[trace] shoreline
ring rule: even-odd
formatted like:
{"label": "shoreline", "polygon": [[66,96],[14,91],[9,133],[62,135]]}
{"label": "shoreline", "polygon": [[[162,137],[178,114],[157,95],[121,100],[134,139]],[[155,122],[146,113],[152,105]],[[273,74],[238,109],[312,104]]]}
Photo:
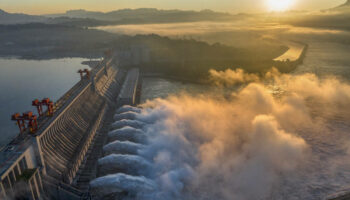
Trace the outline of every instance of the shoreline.
{"label": "shoreline", "polygon": [[[280,62],[285,62],[289,60],[290,62],[294,62],[298,60],[299,60],[303,53],[303,52],[308,45],[305,43],[297,41],[294,41],[290,40],[292,41],[288,41],[284,44],[289,48],[286,52],[279,56],[274,59],[273,60],[273,61]],[[296,52],[298,55],[299,56],[295,56],[291,54],[295,54]]]}
{"label": "shoreline", "polygon": [[[279,66],[281,67],[275,67],[282,73],[292,73],[298,66],[302,64],[307,52],[309,45],[305,43],[301,42],[297,42],[304,45],[302,51],[297,59],[293,61],[277,61],[273,60],[274,64]],[[167,75],[163,73],[151,72],[142,72],[142,77],[149,78],[160,78],[177,81],[185,83],[200,84],[208,84],[210,83],[207,79],[207,81],[199,79],[192,79],[175,76]],[[290,67],[290,69],[286,71],[282,71],[277,68],[286,67]],[[271,66],[271,68],[273,67],[275,66]],[[284,55],[283,53],[281,56]],[[297,41],[292,41],[295,42]]]}

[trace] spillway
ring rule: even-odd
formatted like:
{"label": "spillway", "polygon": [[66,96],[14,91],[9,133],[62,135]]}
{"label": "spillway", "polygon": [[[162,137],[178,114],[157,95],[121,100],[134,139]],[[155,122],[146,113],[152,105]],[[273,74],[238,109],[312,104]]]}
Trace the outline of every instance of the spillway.
{"label": "spillway", "polygon": [[147,171],[150,167],[151,163],[146,160],[140,156],[136,155],[120,154],[113,154],[106,156],[98,160],[99,169],[99,173],[98,174],[102,176],[105,175],[117,173],[126,173],[132,175],[142,175],[142,171]]}
{"label": "spillway", "polygon": [[127,126],[125,126],[119,129],[113,130],[108,133],[108,137],[110,141],[117,141],[115,140],[124,141],[129,141],[139,143],[146,143],[147,141],[147,139],[142,130]]}
{"label": "spillway", "polygon": [[144,145],[128,141],[117,141],[119,140],[112,142],[104,146],[103,149],[104,155],[117,154],[129,154],[133,155],[134,153],[135,155],[139,152],[138,151],[143,149],[144,147]]}
{"label": "spillway", "polygon": [[122,128],[126,126],[132,127],[138,129],[142,128],[145,124],[142,122],[137,120],[123,119],[118,121],[117,121],[112,124],[111,127],[113,129],[118,129]]}
{"label": "spillway", "polygon": [[117,121],[120,120],[124,119],[127,120],[135,120],[138,113],[136,112],[128,111],[126,112],[114,115],[114,118],[113,119]]}
{"label": "spillway", "polygon": [[123,106],[119,108],[116,110],[116,114],[119,114],[127,112],[133,112],[140,113],[141,111],[141,109],[136,107],[125,105],[127,106]]}
{"label": "spillway", "polygon": [[113,197],[109,199],[119,199],[115,197],[122,197],[129,196],[134,197],[138,193],[148,193],[154,191],[156,187],[156,185],[153,181],[146,178],[142,176],[133,176],[121,173],[109,175],[101,177],[94,180],[90,183],[91,187],[91,192],[96,194],[96,198],[101,199],[106,199],[106,196]]}
{"label": "spillway", "polygon": [[108,139],[103,148],[103,155],[98,160],[98,169],[96,173],[97,178],[90,182],[91,194],[94,199],[134,199],[142,195],[147,195],[157,188],[157,184],[152,180],[147,177],[153,166],[152,161],[148,160],[138,153],[141,152],[147,147],[147,135],[142,129],[146,124],[138,120],[141,110],[142,109],[126,105],[117,109],[113,117],[114,122],[110,124],[110,130],[108,133]]}

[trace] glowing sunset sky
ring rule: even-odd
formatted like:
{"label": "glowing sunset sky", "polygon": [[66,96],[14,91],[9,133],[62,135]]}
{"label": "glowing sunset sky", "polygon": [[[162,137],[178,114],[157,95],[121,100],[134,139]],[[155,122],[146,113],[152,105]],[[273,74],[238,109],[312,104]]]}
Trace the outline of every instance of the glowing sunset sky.
{"label": "glowing sunset sky", "polygon": [[[0,0],[0,9],[10,12],[19,12],[33,14],[61,13],[67,10],[78,9],[83,9],[97,11],[108,11],[125,8],[133,8],[150,7],[162,9],[176,9],[193,10],[210,9],[218,11],[233,12],[233,13],[242,12],[254,12],[269,11],[268,0]],[[336,6],[345,2],[347,0],[291,0],[294,1],[290,7],[290,9],[305,10],[317,10]]]}

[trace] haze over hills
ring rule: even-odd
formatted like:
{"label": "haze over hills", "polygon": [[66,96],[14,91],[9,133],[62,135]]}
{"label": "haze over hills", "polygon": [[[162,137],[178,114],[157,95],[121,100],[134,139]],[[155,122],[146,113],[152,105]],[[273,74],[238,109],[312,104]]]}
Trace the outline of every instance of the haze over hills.
{"label": "haze over hills", "polygon": [[333,8],[328,9],[317,12],[307,13],[309,12],[301,13],[302,14],[295,13],[297,14],[290,13],[290,14],[277,17],[279,23],[283,23],[290,24],[296,26],[305,27],[322,28],[326,29],[345,30],[350,30],[350,0],[347,0],[345,3]]}
{"label": "haze over hills", "polygon": [[85,18],[91,18],[101,20],[107,20],[112,21],[129,18],[133,19],[138,18],[155,18],[159,17],[168,18],[190,18],[194,20],[197,19],[202,19],[207,18],[205,19],[216,18],[227,18],[232,16],[227,13],[215,12],[211,10],[203,10],[198,12],[196,11],[171,10],[161,10],[154,8],[140,8],[138,9],[122,9],[104,13],[105,12],[99,12],[82,10],[70,10],[63,14],[57,14],[45,15],[51,17],[62,17]]}
{"label": "haze over hills", "polygon": [[326,11],[330,11],[345,12],[350,12],[350,0],[347,0],[344,4],[337,6],[337,7],[326,10]]}
{"label": "haze over hills", "polygon": [[[20,13],[9,13],[0,9],[0,24],[14,24],[37,23],[41,23],[67,25],[72,26],[87,27],[111,25],[138,24],[163,23],[191,22],[206,21],[221,21],[240,20],[248,18],[251,14],[237,14],[237,15],[209,10],[196,11],[188,10],[161,10],[154,8],[140,8],[138,9],[124,9],[107,12],[90,11],[79,9],[81,10],[70,10],[65,13],[42,15],[42,16],[22,14]],[[303,16],[302,20],[297,19],[293,19],[293,23],[298,24],[304,24],[308,26],[310,20],[312,22],[316,21],[315,26],[328,26],[333,25],[333,18],[337,18],[334,20],[341,20],[336,22],[335,26],[343,28],[343,27],[347,27],[346,20],[348,20],[348,16],[342,16],[349,13],[350,13],[350,0],[337,7],[325,10],[326,13],[331,12],[337,12],[332,16],[320,16],[314,15],[304,18]],[[339,22],[342,24],[340,27]]]}
{"label": "haze over hills", "polygon": [[227,13],[215,12],[210,10],[194,11],[170,10],[160,10],[153,8],[142,8],[138,9],[125,9],[108,12],[107,13],[82,10],[72,10],[62,14],[53,14],[42,16],[28,15],[24,14],[10,13],[0,10],[0,24],[18,24],[38,22],[54,24],[62,24],[80,26],[99,26],[103,25],[126,24],[156,23],[188,22],[197,21],[219,21],[232,19],[234,16]]}
{"label": "haze over hills", "polygon": [[37,22],[45,22],[46,18],[47,17],[40,16],[30,15],[18,13],[12,13],[4,12],[6,11],[0,9],[0,24],[19,24]]}
{"label": "haze over hills", "polygon": [[350,0],[346,0],[348,1],[342,5],[338,6],[339,8],[344,7],[350,7]]}
{"label": "haze over hills", "polygon": [[233,16],[227,13],[215,12],[211,10],[194,11],[172,10],[160,10],[153,8],[141,8],[137,9],[125,9],[108,12],[98,12],[82,10],[70,10],[63,14],[59,14],[45,15],[48,17],[59,17],[82,18],[86,18],[98,20],[102,21],[119,22],[122,24],[129,23],[149,23],[172,22],[200,21],[203,20],[224,20],[231,19]]}

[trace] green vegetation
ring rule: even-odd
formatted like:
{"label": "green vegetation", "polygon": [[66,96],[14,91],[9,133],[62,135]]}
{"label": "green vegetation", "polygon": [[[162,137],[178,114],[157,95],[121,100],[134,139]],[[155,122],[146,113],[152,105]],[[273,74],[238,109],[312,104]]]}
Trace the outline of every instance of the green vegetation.
{"label": "green vegetation", "polygon": [[[209,69],[223,70],[229,68],[242,68],[249,72],[264,72],[270,69],[274,65],[273,58],[277,57],[286,51],[287,47],[276,45],[268,45],[257,48],[238,48],[221,44],[220,43],[210,44],[192,39],[172,39],[155,35],[150,35],[122,36],[98,30],[60,25],[36,24],[26,24],[22,25],[6,25],[0,26],[0,56],[19,56],[23,58],[38,59],[58,58],[67,57],[82,57],[91,58],[101,57],[105,50],[112,48],[120,52],[126,52],[132,55],[141,49],[146,51],[148,59],[136,64],[144,71],[161,73],[170,76],[174,76],[189,79],[198,79],[206,77]],[[128,60],[131,62],[125,66],[130,67],[134,66],[130,60],[136,60],[136,56],[126,57],[120,57],[121,62]],[[281,67],[280,71],[290,71],[285,67]]]}
{"label": "green vegetation", "polygon": [[97,30],[59,25],[50,25],[46,24],[32,23],[33,24],[11,25],[0,25],[0,56],[18,56],[22,58],[37,59],[44,59],[68,57],[101,57],[106,49],[111,48],[110,43],[119,37],[115,34],[112,34]]}
{"label": "green vegetation", "polygon": [[218,21],[231,20],[237,18],[237,16],[219,12],[215,12],[210,10],[195,11],[187,10],[189,11],[177,10],[160,10],[153,8],[142,8],[138,9],[127,9],[117,10],[105,13],[82,10],[73,10],[60,14],[54,14],[43,16],[41,16],[13,13],[8,13],[0,9],[0,24],[12,24],[35,23],[57,24],[82,27],[87,27],[109,25],[134,24],[163,23],[185,22],[208,21]]}
{"label": "green vegetation", "polygon": [[[179,77],[186,79],[202,79],[207,77],[209,69],[224,70],[228,68],[241,68],[248,72],[261,73],[268,71],[275,63],[272,59],[284,53],[288,48],[284,46],[267,46],[264,48],[254,49],[236,48],[218,43],[211,45],[207,43],[198,41],[191,39],[172,39],[155,35],[140,35],[133,37],[121,37],[118,44],[114,46],[121,52],[125,46],[145,46],[149,51],[150,57],[149,61],[137,66],[143,71],[150,72],[161,73],[168,76]],[[279,65],[280,72],[281,71],[289,72],[291,69],[284,65]],[[133,64],[129,64],[129,67],[136,67]]]}

